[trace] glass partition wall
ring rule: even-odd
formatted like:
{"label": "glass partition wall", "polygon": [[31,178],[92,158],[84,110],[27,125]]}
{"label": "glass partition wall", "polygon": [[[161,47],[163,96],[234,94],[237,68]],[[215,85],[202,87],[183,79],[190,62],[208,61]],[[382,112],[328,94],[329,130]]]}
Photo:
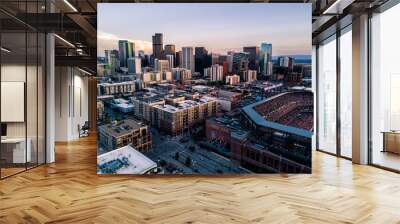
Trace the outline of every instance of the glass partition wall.
{"label": "glass partition wall", "polygon": [[317,50],[317,129],[317,150],[340,156],[346,158],[351,158],[352,150],[351,146],[352,138],[352,82],[352,39],[351,24],[345,28],[339,31],[334,35],[319,43]]}
{"label": "glass partition wall", "polygon": [[[0,90],[0,109],[1,133],[0,156],[0,179],[4,178],[37,166],[41,164],[45,163],[45,54],[45,35],[1,10],[0,15],[1,21],[12,21],[13,26],[9,26],[6,23],[0,22],[0,45],[1,49],[0,64]],[[25,12],[30,12],[34,13],[44,9],[39,7],[39,1],[31,2],[21,2],[18,3],[18,7]]]}

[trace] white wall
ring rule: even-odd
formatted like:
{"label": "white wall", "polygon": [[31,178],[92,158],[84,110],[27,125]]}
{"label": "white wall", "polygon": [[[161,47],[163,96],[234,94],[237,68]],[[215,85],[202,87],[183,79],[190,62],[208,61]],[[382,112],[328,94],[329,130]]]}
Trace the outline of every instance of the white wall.
{"label": "white wall", "polygon": [[79,138],[78,125],[83,125],[85,121],[88,121],[88,78],[81,72],[77,69],[72,67],[56,67],[55,96],[55,141],[67,141]]}
{"label": "white wall", "polygon": [[[1,81],[12,81],[25,82],[26,69],[25,64],[21,65],[17,64],[6,64],[1,66]],[[7,136],[10,137],[25,137],[25,122],[7,122]],[[7,108],[1,108],[1,110],[7,110]]]}

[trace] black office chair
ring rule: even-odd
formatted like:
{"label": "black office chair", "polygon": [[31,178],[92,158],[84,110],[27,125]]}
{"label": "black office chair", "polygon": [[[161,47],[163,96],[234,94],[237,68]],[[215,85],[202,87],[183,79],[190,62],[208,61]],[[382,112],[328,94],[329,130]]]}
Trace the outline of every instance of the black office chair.
{"label": "black office chair", "polygon": [[81,128],[79,124],[78,126],[79,134],[79,138],[84,137],[90,136],[89,135],[89,130],[90,128],[89,121],[85,121],[84,125]]}

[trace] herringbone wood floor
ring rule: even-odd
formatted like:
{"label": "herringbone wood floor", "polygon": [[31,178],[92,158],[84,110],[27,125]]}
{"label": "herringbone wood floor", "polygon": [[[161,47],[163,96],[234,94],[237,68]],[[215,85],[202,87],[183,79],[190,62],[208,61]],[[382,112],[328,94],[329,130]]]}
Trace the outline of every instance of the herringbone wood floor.
{"label": "herringbone wood floor", "polygon": [[367,166],[352,165],[349,161],[316,152],[313,156],[313,175],[275,175],[232,177],[150,177],[118,176],[96,176],[96,140],[92,137],[67,144],[57,144],[57,163],[40,167],[10,178],[0,181],[0,223],[174,223],[329,223],[400,223],[400,175]]}

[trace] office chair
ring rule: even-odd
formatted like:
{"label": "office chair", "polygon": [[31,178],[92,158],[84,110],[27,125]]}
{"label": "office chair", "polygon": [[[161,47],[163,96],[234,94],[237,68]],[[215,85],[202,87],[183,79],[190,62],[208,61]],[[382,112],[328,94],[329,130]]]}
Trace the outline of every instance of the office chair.
{"label": "office chair", "polygon": [[79,124],[78,126],[79,132],[79,138],[84,137],[90,136],[89,135],[89,130],[90,128],[89,121],[85,121],[84,126],[83,124],[81,128]]}

